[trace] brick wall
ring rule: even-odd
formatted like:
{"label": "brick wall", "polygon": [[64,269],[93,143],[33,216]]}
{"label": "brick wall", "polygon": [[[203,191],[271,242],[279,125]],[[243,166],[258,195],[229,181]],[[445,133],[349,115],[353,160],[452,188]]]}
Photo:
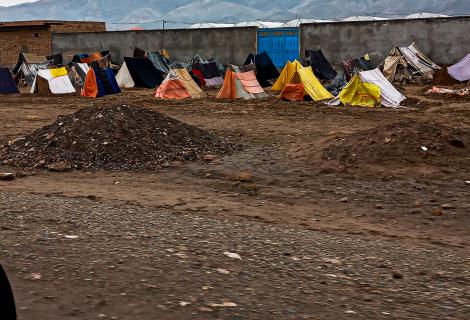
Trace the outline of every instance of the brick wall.
{"label": "brick wall", "polygon": [[17,61],[19,52],[25,52],[37,55],[50,55],[52,50],[51,43],[51,33],[48,28],[43,28],[41,29],[32,29],[20,30],[2,31],[0,28],[0,65],[7,66],[13,66]]}
{"label": "brick wall", "polygon": [[36,55],[46,56],[52,54],[52,33],[67,33],[90,32],[103,32],[107,30],[104,22],[54,21],[49,22],[35,21],[31,22],[19,22],[3,23],[7,26],[0,25],[0,66],[13,66],[17,61],[19,52],[24,52]]}
{"label": "brick wall", "polygon": [[73,21],[67,22],[65,21],[60,24],[55,24],[51,25],[51,29],[52,33],[61,33],[82,32],[102,32],[106,31],[106,27],[104,22],[71,22]]}

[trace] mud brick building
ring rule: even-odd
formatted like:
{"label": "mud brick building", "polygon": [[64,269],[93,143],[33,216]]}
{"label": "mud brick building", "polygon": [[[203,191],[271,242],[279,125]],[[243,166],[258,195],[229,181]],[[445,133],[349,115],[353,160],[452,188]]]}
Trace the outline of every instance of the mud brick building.
{"label": "mud brick building", "polygon": [[0,22],[0,66],[10,66],[15,64],[18,58],[19,51],[43,56],[52,54],[52,33],[97,32],[102,32],[107,30],[104,22],[78,21],[57,21],[41,20],[38,21]]}

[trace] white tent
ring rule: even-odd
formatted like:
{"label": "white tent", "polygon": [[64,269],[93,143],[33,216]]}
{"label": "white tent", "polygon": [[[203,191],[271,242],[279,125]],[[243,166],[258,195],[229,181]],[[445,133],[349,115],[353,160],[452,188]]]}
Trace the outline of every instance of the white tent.
{"label": "white tent", "polygon": [[432,13],[428,13],[424,12],[422,13],[417,13],[410,15],[406,16],[405,19],[411,19],[428,18],[433,18],[446,17],[450,17],[447,15]]}
{"label": "white tent", "polygon": [[344,19],[342,21],[348,22],[355,21],[373,21],[388,20],[388,18],[379,17],[371,16],[352,16]]}
{"label": "white tent", "polygon": [[386,107],[399,107],[401,102],[407,98],[401,94],[391,83],[387,80],[379,69],[375,69],[373,70],[360,72],[359,75],[362,81],[368,83],[372,83],[380,87],[382,100],[382,105]]}
{"label": "white tent", "polygon": [[[46,69],[38,70],[37,74],[32,85],[30,93],[34,93],[38,91],[38,82],[39,82],[38,78],[41,78],[47,81],[48,88],[52,94],[62,94],[75,93],[76,91],[72,84],[67,72],[66,72],[64,67],[59,69]],[[63,73],[54,75],[52,70],[63,70]]]}
{"label": "white tent", "polygon": [[[381,102],[384,107],[399,108],[401,102],[407,98],[403,95],[387,80],[379,69],[375,69],[368,71],[363,71],[358,73],[360,78],[362,82],[366,83],[370,83],[380,87]],[[340,105],[341,101],[338,94],[338,96],[329,102],[328,101],[328,105]]]}
{"label": "white tent", "polygon": [[232,27],[235,25],[233,24],[214,23],[197,23],[188,27],[189,29],[193,29],[216,28],[221,28]]}
{"label": "white tent", "polygon": [[124,62],[116,76],[116,80],[120,88],[132,88],[136,85],[131,75],[125,62]]}
{"label": "white tent", "polygon": [[296,28],[300,26],[301,24],[314,23],[318,23],[335,22],[331,20],[325,20],[307,19],[295,19],[290,21],[289,21],[284,24],[283,27],[287,27]]}
{"label": "white tent", "polygon": [[278,22],[258,21],[250,21],[246,22],[240,22],[234,25],[237,27],[250,27],[254,26],[260,28],[282,28],[284,25],[284,23]]}

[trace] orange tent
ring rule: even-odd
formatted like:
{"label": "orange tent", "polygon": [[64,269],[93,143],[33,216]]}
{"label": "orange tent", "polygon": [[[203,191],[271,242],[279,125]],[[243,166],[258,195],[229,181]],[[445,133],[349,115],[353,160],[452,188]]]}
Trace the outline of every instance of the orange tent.
{"label": "orange tent", "polygon": [[250,99],[263,98],[268,96],[260,85],[253,70],[246,72],[239,72],[238,68],[233,66],[234,71],[228,69],[225,75],[224,83],[217,96],[218,99],[238,99],[236,98]]}
{"label": "orange tent", "polygon": [[94,72],[93,68],[90,68],[87,74],[81,94],[82,96],[87,97],[96,98],[98,94],[98,89],[95,72]]}
{"label": "orange tent", "polygon": [[201,88],[194,81],[186,69],[172,69],[159,87],[156,91],[155,96],[156,98],[167,99],[173,99],[177,100],[189,98],[201,98],[205,96],[205,95]]}
{"label": "orange tent", "polygon": [[289,101],[303,101],[304,99],[304,94],[305,90],[304,86],[301,82],[300,84],[286,84],[279,97],[281,99]]}

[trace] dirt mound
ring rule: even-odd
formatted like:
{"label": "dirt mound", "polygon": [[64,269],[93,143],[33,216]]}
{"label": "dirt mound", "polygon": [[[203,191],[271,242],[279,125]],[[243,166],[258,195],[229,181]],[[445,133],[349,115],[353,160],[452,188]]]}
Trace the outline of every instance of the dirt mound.
{"label": "dirt mound", "polygon": [[440,69],[436,70],[436,71],[433,78],[432,84],[435,85],[451,85],[460,84],[460,82],[456,80],[449,75],[447,70],[447,66],[445,66]]}
{"label": "dirt mound", "polygon": [[411,169],[416,166],[427,167],[432,171],[446,168],[452,171],[469,171],[470,155],[470,130],[463,131],[435,124],[427,124],[412,120],[408,120],[346,135],[333,140],[322,152],[322,160],[335,161],[346,168],[357,167],[380,167],[392,170],[397,169]]}
{"label": "dirt mound", "polygon": [[54,123],[37,130],[25,137],[7,145],[0,149],[0,158],[4,164],[25,167],[45,167],[50,169],[87,168],[98,169],[125,170],[154,169],[174,161],[188,161],[200,159],[206,154],[223,154],[233,150],[234,146],[212,134],[157,112],[140,107],[122,105],[105,107],[86,108],[69,115],[58,117]]}

